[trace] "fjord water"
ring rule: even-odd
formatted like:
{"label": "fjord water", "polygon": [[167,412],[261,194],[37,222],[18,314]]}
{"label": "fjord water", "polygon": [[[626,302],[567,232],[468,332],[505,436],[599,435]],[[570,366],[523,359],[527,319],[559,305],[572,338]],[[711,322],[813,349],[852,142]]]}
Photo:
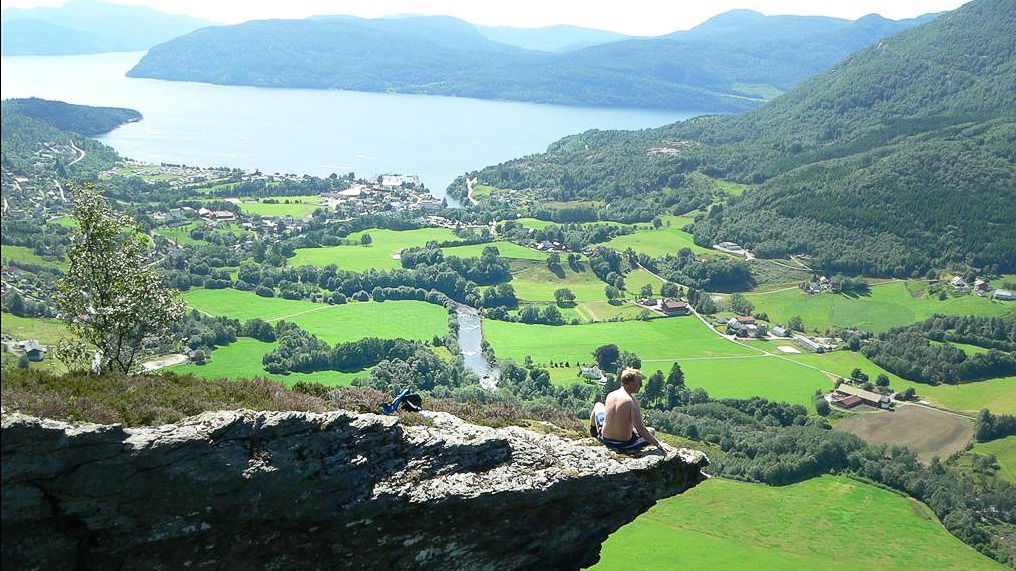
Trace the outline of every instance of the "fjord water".
{"label": "fjord water", "polygon": [[658,126],[701,114],[691,111],[582,108],[446,97],[323,90],[245,87],[127,78],[124,74],[142,57],[143,53],[113,53],[83,56],[7,57],[0,59],[0,97],[37,97],[89,105],[128,107],[143,113],[144,121],[123,126],[99,138],[124,156],[147,162],[230,167],[323,176],[354,171],[359,177],[389,172],[418,174],[435,195],[443,196],[447,186],[458,174],[542,150],[558,138],[590,129],[638,129]]}

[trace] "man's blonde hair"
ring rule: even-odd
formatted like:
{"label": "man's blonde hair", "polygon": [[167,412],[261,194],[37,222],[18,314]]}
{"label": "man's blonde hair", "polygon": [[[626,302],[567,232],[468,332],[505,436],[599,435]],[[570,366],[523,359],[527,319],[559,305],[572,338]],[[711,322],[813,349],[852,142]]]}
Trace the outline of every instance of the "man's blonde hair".
{"label": "man's blonde hair", "polygon": [[623,370],[620,375],[620,381],[623,386],[631,386],[644,379],[644,375],[639,369],[628,367]]}

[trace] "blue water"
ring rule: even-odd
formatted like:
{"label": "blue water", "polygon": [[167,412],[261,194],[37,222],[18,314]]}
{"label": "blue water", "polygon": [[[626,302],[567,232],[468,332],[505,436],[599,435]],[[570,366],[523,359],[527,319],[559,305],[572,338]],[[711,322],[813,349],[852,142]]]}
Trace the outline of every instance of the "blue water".
{"label": "blue water", "polygon": [[84,56],[0,57],[0,95],[4,98],[33,96],[82,104],[128,107],[142,112],[145,120],[121,127],[100,138],[124,156],[147,162],[230,167],[323,176],[354,171],[359,177],[385,173],[418,174],[435,195],[443,196],[446,186],[459,174],[545,149],[551,143],[564,136],[590,129],[636,129],[654,127],[695,116],[696,112],[568,107],[433,96],[364,93],[348,91],[241,87],[128,78],[123,75],[139,60],[143,53],[116,53]]}

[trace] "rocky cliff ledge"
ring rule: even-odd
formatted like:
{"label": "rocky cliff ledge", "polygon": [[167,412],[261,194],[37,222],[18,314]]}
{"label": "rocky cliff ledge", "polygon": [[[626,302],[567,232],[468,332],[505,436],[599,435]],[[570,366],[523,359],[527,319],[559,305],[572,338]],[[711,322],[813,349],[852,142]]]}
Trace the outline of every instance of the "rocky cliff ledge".
{"label": "rocky cliff ledge", "polygon": [[174,425],[136,429],[90,424],[73,425],[14,414],[2,415],[2,565],[4,569],[438,569],[483,570],[576,569],[596,561],[603,539],[663,497],[676,494],[698,483],[707,460],[701,452],[683,450],[634,458],[620,457],[600,447],[513,427],[494,429],[468,424],[450,415],[435,412],[432,425],[404,425],[395,418],[344,412],[325,413],[228,411],[201,414]]}

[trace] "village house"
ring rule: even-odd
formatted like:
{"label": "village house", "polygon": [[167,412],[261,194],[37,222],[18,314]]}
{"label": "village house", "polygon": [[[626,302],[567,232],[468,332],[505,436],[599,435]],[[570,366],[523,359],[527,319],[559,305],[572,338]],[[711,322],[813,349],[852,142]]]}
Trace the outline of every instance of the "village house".
{"label": "village house", "polygon": [[954,276],[949,282],[953,287],[960,288],[965,288],[969,286],[962,277],[958,276]]}
{"label": "village house", "polygon": [[728,333],[741,337],[761,337],[766,335],[767,331],[765,325],[757,324],[754,316],[736,316],[729,319],[726,324]]}
{"label": "village house", "polygon": [[686,315],[691,314],[691,308],[687,302],[675,300],[669,298],[665,298],[660,302],[659,307],[660,311],[669,316]]}

